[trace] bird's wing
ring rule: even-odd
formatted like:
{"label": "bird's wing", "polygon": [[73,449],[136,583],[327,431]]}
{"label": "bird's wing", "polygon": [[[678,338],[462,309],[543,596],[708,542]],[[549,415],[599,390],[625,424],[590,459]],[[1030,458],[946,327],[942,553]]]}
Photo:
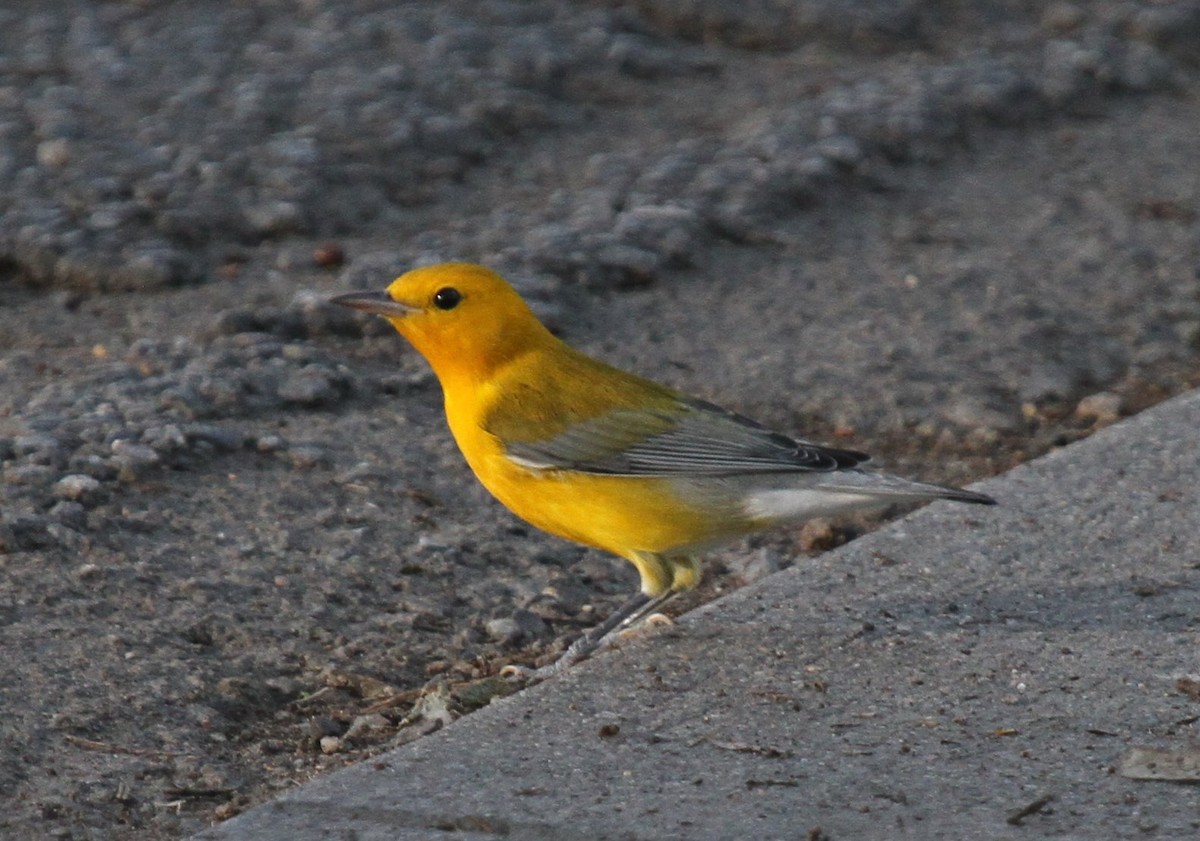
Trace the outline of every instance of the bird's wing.
{"label": "bird's wing", "polygon": [[538,469],[562,469],[595,474],[626,476],[715,476],[754,473],[826,472],[854,467],[869,459],[864,453],[821,446],[775,433],[751,420],[702,401],[681,399],[671,408],[639,409],[620,408],[576,423],[556,435],[540,441],[506,442],[506,456],[523,466]]}

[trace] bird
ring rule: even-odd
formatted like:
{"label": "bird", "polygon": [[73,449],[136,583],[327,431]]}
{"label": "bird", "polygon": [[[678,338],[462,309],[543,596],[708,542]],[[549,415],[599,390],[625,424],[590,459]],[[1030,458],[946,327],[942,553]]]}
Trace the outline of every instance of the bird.
{"label": "bird", "polygon": [[542,679],[591,655],[614,635],[659,609],[666,600],[701,581],[698,556],[720,544],[784,524],[902,501],[948,500],[987,505],[996,501],[983,493],[897,477],[865,467],[868,455],[776,432],[744,416],[594,359],[566,344],[545,327],[515,289],[495,271],[472,263],[444,263],[407,270],[381,291],[356,291],[331,298],[332,303],[384,317],[425,358],[441,385],[447,424],[466,462],[483,486],[515,515],[547,533],[614,554],[633,564],[640,577],[640,590],[601,623],[574,641],[557,661],[539,670],[517,669],[516,674]]}

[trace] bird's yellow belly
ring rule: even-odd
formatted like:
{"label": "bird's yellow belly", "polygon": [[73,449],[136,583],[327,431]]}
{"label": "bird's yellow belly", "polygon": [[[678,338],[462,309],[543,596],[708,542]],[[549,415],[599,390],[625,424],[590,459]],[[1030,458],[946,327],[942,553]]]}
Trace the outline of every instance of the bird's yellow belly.
{"label": "bird's yellow belly", "polygon": [[475,471],[486,488],[516,515],[543,530],[572,541],[599,548],[627,558],[640,553],[676,554],[743,533],[750,525],[740,517],[732,518],[707,501],[685,498],[683,487],[667,479],[609,476],[562,471],[532,471],[518,466],[499,455],[489,469]]}

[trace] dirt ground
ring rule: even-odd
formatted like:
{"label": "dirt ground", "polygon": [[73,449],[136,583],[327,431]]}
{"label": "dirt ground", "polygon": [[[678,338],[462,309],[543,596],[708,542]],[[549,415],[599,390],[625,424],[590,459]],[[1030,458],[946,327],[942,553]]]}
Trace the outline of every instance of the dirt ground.
{"label": "dirt ground", "polygon": [[[79,3],[10,3],[0,13],[0,687],[0,833],[9,838],[178,839],[320,773],[416,736],[506,690],[492,678],[503,665],[546,657],[625,598],[636,584],[631,567],[527,529],[488,498],[463,465],[441,419],[437,382],[387,326],[326,305],[334,293],[382,286],[410,265],[465,258],[503,269],[563,337],[594,354],[797,434],[871,452],[892,471],[956,484],[995,474],[1200,382],[1200,98],[1200,2],[966,3],[529,2]],[[680,610],[853,536],[872,523],[861,519],[769,535],[713,556],[705,584]],[[451,689],[449,709],[420,703],[431,685]]]}

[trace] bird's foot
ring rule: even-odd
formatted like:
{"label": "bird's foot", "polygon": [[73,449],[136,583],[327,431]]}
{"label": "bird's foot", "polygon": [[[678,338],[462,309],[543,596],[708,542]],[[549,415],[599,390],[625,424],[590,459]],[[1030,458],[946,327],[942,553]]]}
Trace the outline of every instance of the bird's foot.
{"label": "bird's foot", "polygon": [[558,674],[580,661],[586,659],[602,645],[609,634],[594,639],[591,633],[587,633],[574,641],[558,659],[551,663],[537,668],[515,665],[510,665],[503,668],[500,673],[502,677],[515,682],[534,683],[540,682]]}
{"label": "bird's foot", "polygon": [[502,668],[499,675],[507,680],[529,684],[540,682],[556,675],[599,652],[618,646],[625,641],[639,637],[654,629],[674,625],[673,620],[664,614],[654,612],[637,625],[617,627],[601,635],[585,634],[573,642],[556,661],[537,668],[518,665],[509,665]]}

